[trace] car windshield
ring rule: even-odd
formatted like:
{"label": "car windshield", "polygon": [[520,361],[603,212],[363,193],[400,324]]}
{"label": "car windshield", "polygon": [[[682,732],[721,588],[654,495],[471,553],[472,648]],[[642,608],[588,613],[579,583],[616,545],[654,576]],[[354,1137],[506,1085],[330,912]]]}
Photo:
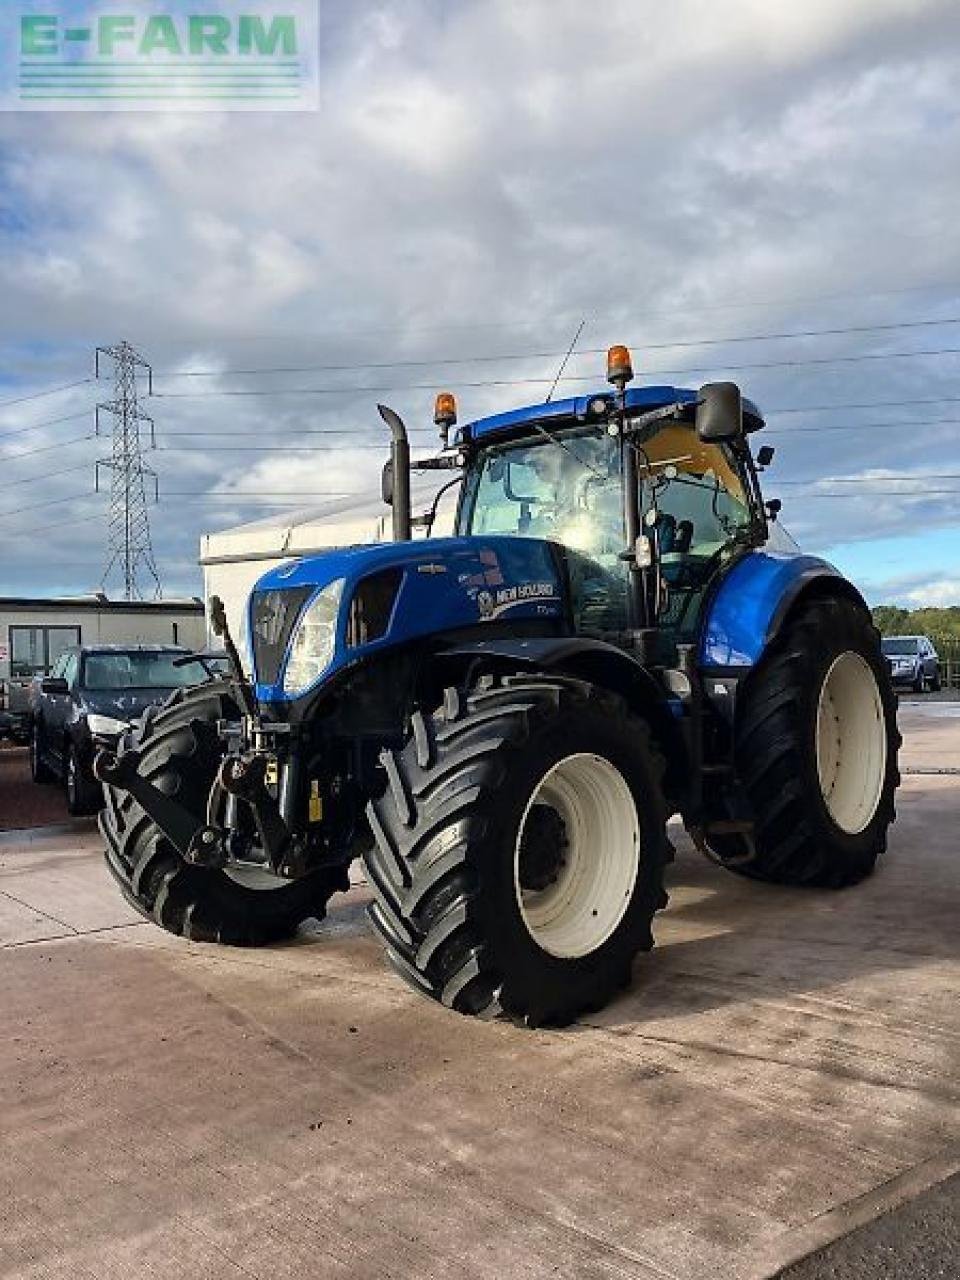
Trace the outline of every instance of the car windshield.
{"label": "car windshield", "polygon": [[883,638],[882,643],[882,650],[885,655],[915,655],[918,651],[918,640],[914,638],[896,637],[892,638]]}
{"label": "car windshield", "polygon": [[199,661],[191,661],[179,665],[176,661],[180,656],[177,652],[121,651],[87,655],[84,662],[83,687],[93,691],[151,688],[171,689],[198,684],[208,678],[208,673]]}

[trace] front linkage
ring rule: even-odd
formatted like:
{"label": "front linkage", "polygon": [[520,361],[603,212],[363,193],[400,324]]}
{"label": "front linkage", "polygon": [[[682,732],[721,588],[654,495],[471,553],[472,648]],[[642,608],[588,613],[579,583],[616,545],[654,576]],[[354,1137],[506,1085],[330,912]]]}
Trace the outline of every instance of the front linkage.
{"label": "front linkage", "polygon": [[[282,813],[284,795],[289,796],[293,753],[287,752],[288,761],[283,772],[284,784],[275,798],[267,785],[271,770],[276,770],[281,741],[289,743],[292,727],[286,723],[263,723],[228,627],[222,600],[212,597],[211,616],[214,633],[222,637],[231,666],[230,692],[242,712],[239,722],[220,721],[214,726],[202,721],[191,721],[190,728],[194,734],[215,734],[227,748],[211,788],[204,819],[158,787],[140,769],[144,751],[134,738],[117,754],[101,749],[94,762],[94,773],[100,781],[130,794],[190,865],[214,869],[224,868],[232,855],[238,802],[248,807],[266,863],[276,875],[291,878],[306,870],[305,842],[296,838]],[[225,812],[228,820],[221,824],[215,819]]]}

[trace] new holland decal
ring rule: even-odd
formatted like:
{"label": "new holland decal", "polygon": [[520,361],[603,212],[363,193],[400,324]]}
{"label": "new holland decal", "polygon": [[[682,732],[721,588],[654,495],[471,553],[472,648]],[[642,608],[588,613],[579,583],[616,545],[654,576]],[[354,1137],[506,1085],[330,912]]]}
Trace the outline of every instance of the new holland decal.
{"label": "new holland decal", "polygon": [[492,620],[514,608],[523,605],[536,604],[542,607],[537,611],[546,614],[553,614],[556,609],[547,606],[556,606],[560,603],[555,584],[550,582],[535,582],[500,588],[494,591],[482,590],[475,596],[481,620]]}

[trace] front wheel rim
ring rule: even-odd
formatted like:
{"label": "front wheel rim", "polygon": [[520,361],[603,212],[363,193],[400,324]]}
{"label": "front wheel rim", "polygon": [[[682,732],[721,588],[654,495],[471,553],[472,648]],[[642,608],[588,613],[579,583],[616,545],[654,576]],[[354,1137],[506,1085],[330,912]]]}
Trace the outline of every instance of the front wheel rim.
{"label": "front wheel rim", "polygon": [[886,721],[877,679],[868,662],[858,653],[847,651],[835,658],[825,674],[818,701],[816,732],[816,758],[821,794],[832,821],[847,835],[856,835],[863,831],[874,818],[880,802],[886,773],[887,755]]}
{"label": "front wheel rim", "polygon": [[[513,859],[515,894],[521,918],[533,941],[544,951],[560,959],[575,959],[595,952],[614,934],[629,907],[640,871],[641,845],[640,819],[631,789],[622,774],[608,759],[591,753],[578,753],[562,758],[543,775],[529,798],[518,830]],[[521,885],[520,854],[527,822],[535,805],[553,809],[562,822],[566,838],[557,875],[544,888],[526,889]]]}

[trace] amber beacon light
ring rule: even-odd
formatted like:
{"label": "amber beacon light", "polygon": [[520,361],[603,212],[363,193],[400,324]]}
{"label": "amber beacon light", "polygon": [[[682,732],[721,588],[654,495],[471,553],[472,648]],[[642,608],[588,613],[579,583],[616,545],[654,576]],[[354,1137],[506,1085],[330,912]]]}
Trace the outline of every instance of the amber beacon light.
{"label": "amber beacon light", "polygon": [[437,395],[435,402],[434,423],[440,427],[441,438],[445,448],[448,443],[450,428],[456,424],[457,418],[457,409],[455,396],[448,392],[442,392]]}
{"label": "amber beacon light", "polygon": [[633,380],[634,376],[630,351],[625,345],[615,345],[608,348],[607,359],[607,380],[612,384],[621,388]]}

